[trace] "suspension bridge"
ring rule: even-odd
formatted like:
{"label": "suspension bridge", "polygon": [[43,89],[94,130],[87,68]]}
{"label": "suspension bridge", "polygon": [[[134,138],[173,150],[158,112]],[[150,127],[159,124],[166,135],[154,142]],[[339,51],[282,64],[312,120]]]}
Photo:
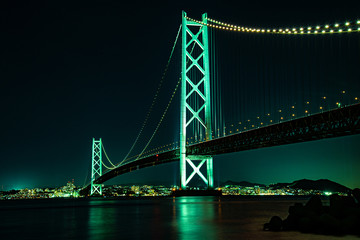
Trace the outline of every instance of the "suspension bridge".
{"label": "suspension bridge", "polygon": [[[351,135],[360,133],[360,88],[352,84],[360,79],[360,74],[356,75],[358,68],[349,69],[344,66],[354,59],[359,59],[360,49],[354,50],[352,43],[359,44],[360,20],[303,27],[261,28],[241,26],[215,20],[203,14],[201,20],[190,18],[183,11],[182,21],[163,76],[142,126],[134,142],[125,158],[115,165],[108,157],[101,139],[93,139],[91,181],[83,190],[91,195],[102,194],[102,183],[119,175],[144,168],[175,161],[180,162],[180,189],[187,189],[192,179],[197,175],[210,190],[214,187],[213,174],[213,157],[217,155],[248,150]],[[179,38],[181,38],[181,65],[180,76],[175,82],[175,88],[153,133],[139,154],[129,157],[140,138],[154,108],[162,85]],[[174,101],[178,88],[180,93],[180,116],[178,141],[148,150],[150,144],[161,127],[170,106]],[[229,46],[224,52],[217,47],[222,43],[222,37],[215,37],[216,32],[246,36],[249,45],[256,45],[253,51],[246,46],[240,50]],[[219,66],[219,57],[222,53],[228,60],[230,54],[244,56],[245,60],[230,60],[236,63],[237,72],[231,77],[228,70],[228,64]],[[313,51],[317,48],[326,57],[333,56],[340,69],[336,69],[328,62],[321,64]],[[311,67],[299,67],[300,63],[290,57],[295,46],[301,47],[296,58],[310,65],[320,68],[315,74]],[[277,42],[287,46],[286,53],[281,60],[276,52],[280,49]],[[326,52],[326,47],[329,43],[332,50],[335,45],[340,45],[340,50],[336,50],[331,53]],[[233,85],[222,85],[223,80],[234,77]],[[231,113],[234,120],[225,120],[226,111]],[[303,53],[304,48],[309,49],[311,58]],[[257,51],[259,44],[268,48]],[[104,155],[111,166],[102,161]],[[340,44],[343,38],[346,42],[345,47]],[[312,41],[321,41],[314,45]],[[347,50],[350,54],[342,55]],[[286,72],[278,69],[287,68]],[[108,170],[103,173],[103,166]]]}

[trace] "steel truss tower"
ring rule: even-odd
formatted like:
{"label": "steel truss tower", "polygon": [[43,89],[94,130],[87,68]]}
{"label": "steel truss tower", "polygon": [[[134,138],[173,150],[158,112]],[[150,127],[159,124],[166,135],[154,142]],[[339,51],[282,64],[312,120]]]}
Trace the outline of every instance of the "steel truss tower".
{"label": "steel truss tower", "polygon": [[92,166],[91,185],[91,191],[90,195],[92,195],[97,194],[102,195],[102,184],[98,184],[94,183],[96,179],[97,178],[101,176],[102,176],[102,144],[101,137],[99,140],[95,140],[95,138],[93,138],[92,147]]}
{"label": "steel truss tower", "polygon": [[[180,113],[181,117],[180,122],[180,166],[181,188],[186,189],[189,182],[196,174],[205,182],[209,189],[213,189],[213,160],[212,156],[194,155],[186,155],[187,133],[187,129],[189,134],[191,130],[190,124],[197,124],[205,134],[205,141],[212,139],[211,126],[210,83],[209,55],[208,42],[208,27],[204,25],[195,22],[188,19],[184,10],[182,13],[182,73]],[[207,177],[204,176],[200,169],[206,162],[206,167]],[[207,14],[202,14],[202,21],[207,24]],[[190,165],[192,172],[188,177],[187,170]],[[201,140],[204,137],[200,136]]]}

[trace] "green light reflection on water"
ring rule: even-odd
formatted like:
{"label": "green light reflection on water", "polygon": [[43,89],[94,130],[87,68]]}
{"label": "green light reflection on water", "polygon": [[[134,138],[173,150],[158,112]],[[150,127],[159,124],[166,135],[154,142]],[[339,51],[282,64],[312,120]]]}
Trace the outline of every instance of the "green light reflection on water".
{"label": "green light reflection on water", "polygon": [[109,201],[89,200],[89,208],[88,231],[88,235],[89,233],[88,239],[91,240],[109,239],[116,234],[116,230],[114,226],[116,222],[116,213],[113,209],[106,206],[112,203]]}
{"label": "green light reflection on water", "polygon": [[173,211],[173,225],[175,229],[178,234],[178,239],[186,240],[193,239],[204,239],[209,240],[214,239],[218,239],[218,231],[216,223],[216,217],[215,208],[217,204],[214,197],[179,197],[174,200],[174,204],[175,208]]}

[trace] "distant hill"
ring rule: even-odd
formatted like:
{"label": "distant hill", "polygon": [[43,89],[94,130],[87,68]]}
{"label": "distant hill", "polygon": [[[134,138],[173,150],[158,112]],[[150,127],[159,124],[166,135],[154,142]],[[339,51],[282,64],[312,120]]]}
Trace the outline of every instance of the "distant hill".
{"label": "distant hill", "polygon": [[350,191],[350,189],[342,185],[327,179],[314,180],[302,179],[303,180],[298,180],[291,183],[279,183],[271,185],[271,187],[276,189],[277,188],[290,187],[294,189],[313,190],[325,191],[334,192],[346,192]]}
{"label": "distant hill", "polygon": [[262,187],[266,187],[266,185],[257,183],[253,183],[245,181],[237,182],[228,180],[228,181],[225,182],[221,184],[221,186],[232,185],[240,186],[245,187],[252,187],[257,186]]}

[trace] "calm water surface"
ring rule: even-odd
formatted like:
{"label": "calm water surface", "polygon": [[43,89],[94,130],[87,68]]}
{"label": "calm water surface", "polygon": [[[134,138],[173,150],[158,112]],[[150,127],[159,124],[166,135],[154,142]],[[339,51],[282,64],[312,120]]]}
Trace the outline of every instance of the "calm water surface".
{"label": "calm water surface", "polygon": [[142,199],[76,199],[24,200],[0,201],[0,233],[1,239],[89,239],[93,240],[108,239],[179,239],[183,240],[200,239],[210,240],[217,239],[316,239],[360,239],[355,236],[347,236],[341,237],[306,234],[295,232],[266,232],[262,231],[263,224],[269,221],[272,215],[277,215],[284,219],[288,214],[288,207],[295,202],[307,202],[303,200],[286,199],[252,198],[183,197],[176,198]]}

